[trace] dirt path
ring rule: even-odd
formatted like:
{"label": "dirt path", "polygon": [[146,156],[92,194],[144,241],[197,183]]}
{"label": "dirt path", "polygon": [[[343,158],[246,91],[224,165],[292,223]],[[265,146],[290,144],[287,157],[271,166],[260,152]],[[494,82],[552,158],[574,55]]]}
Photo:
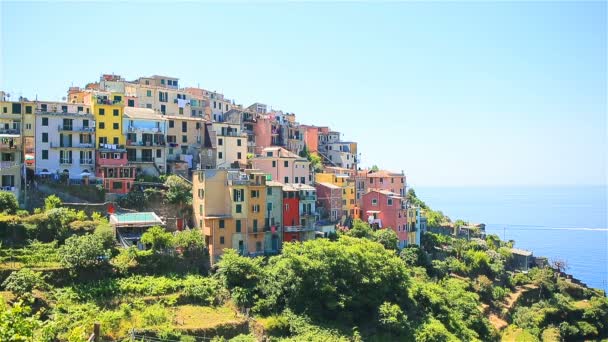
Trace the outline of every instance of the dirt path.
{"label": "dirt path", "polygon": [[[506,309],[506,313],[510,313],[520,297],[525,293],[529,291],[537,289],[538,285],[528,284],[524,286],[520,286],[516,287],[515,291],[510,293],[501,304],[501,309]],[[499,331],[500,331],[508,326],[508,322],[504,318],[500,316],[496,313],[491,311],[487,304],[482,304],[480,310],[485,314],[492,325]]]}

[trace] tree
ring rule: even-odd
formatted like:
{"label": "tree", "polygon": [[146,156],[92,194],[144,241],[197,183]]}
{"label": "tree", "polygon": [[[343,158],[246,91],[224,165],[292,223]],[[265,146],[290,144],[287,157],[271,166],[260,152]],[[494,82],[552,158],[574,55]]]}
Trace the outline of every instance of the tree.
{"label": "tree", "polygon": [[305,144],[301,151],[300,151],[298,155],[303,158],[309,158],[309,152],[306,144]]}
{"label": "tree", "polygon": [[15,214],[19,208],[18,203],[16,196],[12,192],[4,191],[0,191],[0,213],[13,214]]}
{"label": "tree", "polygon": [[45,211],[49,211],[56,208],[60,208],[63,204],[63,203],[60,198],[55,195],[51,195],[47,197],[46,197],[44,202],[45,204]]}
{"label": "tree", "polygon": [[566,271],[568,267],[568,263],[565,260],[561,259],[555,259],[551,261],[552,267],[558,271],[559,273],[564,272]]}
{"label": "tree", "polygon": [[420,326],[415,335],[415,340],[421,342],[458,342],[459,340],[455,335],[449,332],[446,328],[440,321],[433,318],[431,318],[426,322]]}
{"label": "tree", "polygon": [[458,260],[461,260],[462,256],[464,252],[467,248],[467,242],[463,239],[455,238],[452,243],[452,248],[455,253]]}
{"label": "tree", "polygon": [[396,233],[390,228],[382,229],[373,232],[373,240],[383,245],[387,249],[392,250],[396,250],[398,247],[398,238]]}
{"label": "tree", "polygon": [[170,175],[164,183],[167,188],[165,195],[166,202],[172,204],[178,205],[180,212],[186,207],[190,207],[192,203],[192,186],[189,182],[178,176],[174,175]]}
{"label": "tree", "polygon": [[31,308],[20,301],[16,303],[11,307],[8,307],[0,300],[0,341],[47,341],[54,340],[49,336],[45,336],[40,333],[40,328],[43,327],[43,323],[39,318],[39,313],[32,315]]}
{"label": "tree", "polygon": [[372,238],[373,232],[373,231],[369,224],[359,219],[355,219],[353,223],[353,227],[346,232],[346,235],[358,238],[368,238],[368,239]]}
{"label": "tree", "polygon": [[6,290],[11,291],[19,297],[30,293],[35,289],[44,289],[47,285],[45,281],[45,278],[41,272],[37,272],[32,270],[28,268],[23,268],[17,271],[13,271],[5,280],[2,285]]}
{"label": "tree", "polygon": [[348,236],[343,236],[334,243],[325,239],[310,240],[303,243],[285,245],[282,254],[271,258],[264,274],[264,280],[261,285],[261,299],[257,306],[259,310],[278,313],[287,308],[297,313],[307,313],[311,318],[319,320],[340,318],[351,322],[365,322],[374,318],[374,314],[385,301],[404,307],[409,303],[408,291],[409,281],[405,264],[392,251],[388,251],[381,244],[365,239],[359,239]]}
{"label": "tree", "polygon": [[205,243],[202,235],[200,231],[193,229],[181,231],[176,233],[174,237],[174,243],[175,247],[183,249],[183,254],[190,256],[194,256],[198,255],[202,253],[205,247]]}
{"label": "tree", "polygon": [[405,315],[403,311],[398,305],[389,302],[385,302],[378,308],[378,315],[380,326],[389,331],[396,334],[401,334],[407,330],[408,328],[407,316]]}
{"label": "tree", "polygon": [[217,264],[217,276],[225,288],[231,291],[232,297],[239,307],[249,307],[253,306],[256,295],[258,285],[262,277],[262,258],[251,258],[238,255],[237,251],[233,249],[225,249],[223,254],[220,260]]}
{"label": "tree", "polygon": [[110,251],[104,247],[104,238],[96,234],[89,234],[81,236],[73,236],[67,239],[64,244],[60,249],[61,263],[68,268],[73,268],[77,271],[87,269],[107,263],[110,256]]}
{"label": "tree", "polygon": [[377,165],[373,165],[370,169],[371,172],[377,172],[379,171],[379,167]]}
{"label": "tree", "polygon": [[146,232],[142,234],[141,242],[147,245],[151,245],[151,249],[155,251],[159,251],[163,249],[173,247],[173,235],[160,226],[154,226],[149,228]]}

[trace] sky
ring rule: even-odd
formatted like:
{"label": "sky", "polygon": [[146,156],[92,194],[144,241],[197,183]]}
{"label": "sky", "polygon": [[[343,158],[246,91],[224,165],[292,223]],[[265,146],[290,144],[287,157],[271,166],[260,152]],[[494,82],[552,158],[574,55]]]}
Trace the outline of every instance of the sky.
{"label": "sky", "polygon": [[183,2],[146,4],[140,1],[105,3],[81,2],[0,2],[0,89],[32,99],[61,100],[70,85],[83,86],[107,72],[121,75],[128,80],[155,74],[179,77],[181,86],[196,86],[218,91],[246,106],[257,101],[296,115],[300,124],[328,125],[343,134],[343,140],[358,141],[363,166],[375,165],[407,174],[409,185],[436,186],[555,185],[607,184],[608,125],[607,120],[607,2],[333,2],[257,3]]}

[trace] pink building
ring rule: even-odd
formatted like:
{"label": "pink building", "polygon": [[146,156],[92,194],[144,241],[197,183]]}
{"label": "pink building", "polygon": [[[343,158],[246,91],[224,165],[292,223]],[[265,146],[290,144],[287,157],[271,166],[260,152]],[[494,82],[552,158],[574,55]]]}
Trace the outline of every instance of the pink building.
{"label": "pink building", "polygon": [[396,173],[383,170],[375,172],[368,172],[366,176],[366,182],[365,186],[366,192],[372,189],[388,190],[388,191],[399,194],[400,196],[405,197],[406,195],[406,178],[403,172],[401,173]]}
{"label": "pink building", "polygon": [[126,150],[122,149],[111,149],[101,148],[97,150],[96,157],[96,178],[101,179],[104,187],[107,192],[112,193],[124,194],[128,193],[131,189],[135,180],[136,174],[136,167],[128,163]]}
{"label": "pink building", "polygon": [[261,155],[252,159],[252,168],[271,174],[273,180],[287,184],[291,183],[300,184],[312,184],[312,175],[310,171],[310,162],[306,159],[299,156],[281,147],[267,147],[262,150]]}
{"label": "pink building", "polygon": [[315,185],[317,192],[317,200],[321,209],[321,220],[328,220],[332,222],[339,220],[341,216],[342,208],[343,204],[342,199],[342,188],[339,186],[330,183],[318,182]]}
{"label": "pink building", "polygon": [[300,125],[301,128],[303,128],[304,138],[305,143],[309,152],[318,152],[319,133],[326,132],[324,131],[329,131],[329,127],[321,127],[306,125]]}
{"label": "pink building", "polygon": [[406,202],[405,198],[395,193],[385,190],[372,190],[363,195],[362,200],[362,220],[366,221],[376,228],[389,228],[396,232],[399,242],[399,248],[404,248],[407,244],[408,239],[407,226],[407,215]]}
{"label": "pink building", "polygon": [[279,134],[273,128],[273,121],[267,116],[259,116],[256,121],[253,125],[253,134],[254,132],[256,146],[255,147],[255,154],[260,155],[265,147],[269,147],[273,145],[273,141],[272,136]]}

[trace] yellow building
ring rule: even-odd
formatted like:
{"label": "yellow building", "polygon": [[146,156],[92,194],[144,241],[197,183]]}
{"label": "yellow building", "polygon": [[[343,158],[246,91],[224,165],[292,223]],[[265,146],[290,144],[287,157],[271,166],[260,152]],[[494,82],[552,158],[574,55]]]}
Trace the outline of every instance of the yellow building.
{"label": "yellow building", "polygon": [[265,238],[264,227],[266,207],[266,174],[251,170],[248,174],[237,170],[226,170],[210,169],[196,171],[193,175],[193,200],[194,218],[196,227],[200,229],[205,237],[205,241],[210,254],[211,264],[215,263],[223,253],[224,248],[233,248],[243,255],[258,255],[264,253],[264,242]]}
{"label": "yellow building", "polygon": [[91,109],[96,121],[96,129],[95,133],[97,138],[96,146],[98,149],[100,144],[125,145],[126,141],[122,128],[123,122],[124,96],[120,93],[96,92],[91,94],[89,98]]}
{"label": "yellow building", "polygon": [[347,218],[351,218],[355,216],[356,202],[356,197],[355,184],[347,174],[323,173],[319,173],[315,175],[315,182],[329,183],[338,186],[342,188],[342,220],[343,224]]}
{"label": "yellow building", "polygon": [[419,225],[418,219],[419,215],[419,208],[415,207],[408,207],[407,212],[407,227],[408,245],[418,244],[417,235],[417,228]]}

